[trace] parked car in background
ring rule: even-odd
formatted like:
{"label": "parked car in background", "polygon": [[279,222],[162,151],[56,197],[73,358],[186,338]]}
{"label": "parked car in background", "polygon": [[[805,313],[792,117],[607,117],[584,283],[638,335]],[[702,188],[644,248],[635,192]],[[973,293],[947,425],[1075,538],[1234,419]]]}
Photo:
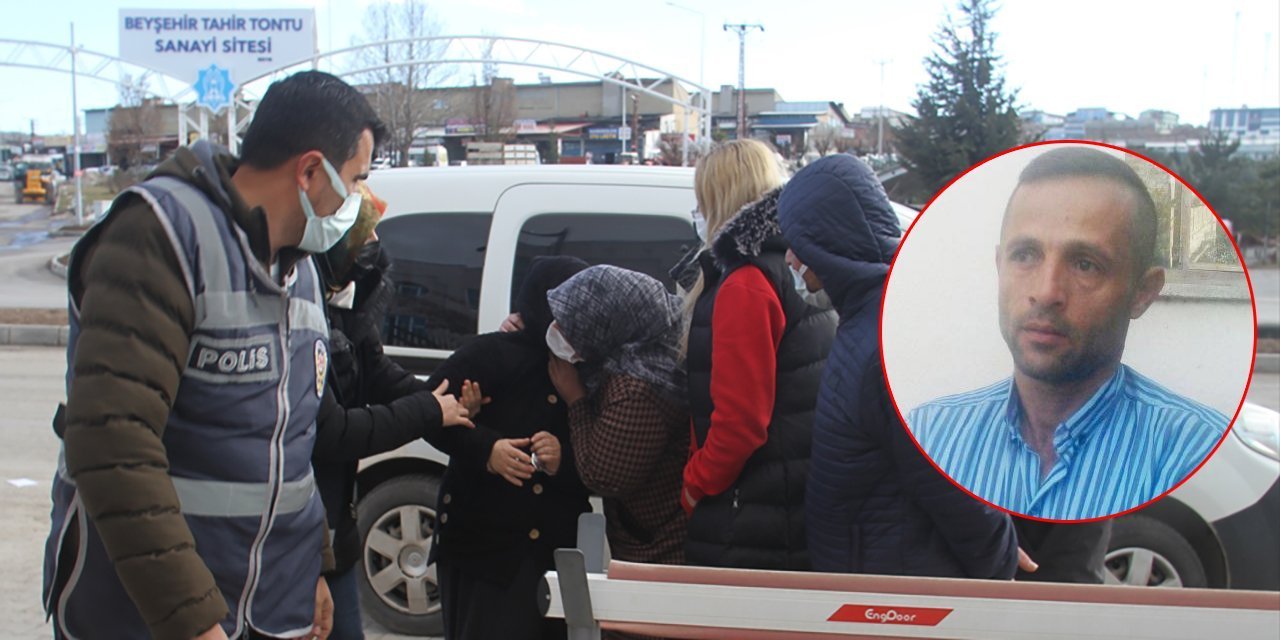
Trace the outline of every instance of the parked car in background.
{"label": "parked car in background", "polygon": [[1108,582],[1140,586],[1231,588],[1280,591],[1280,483],[1280,413],[1255,404],[1245,403],[1229,435],[1200,471],[1170,495],[1143,510],[1116,519],[1107,556]]}

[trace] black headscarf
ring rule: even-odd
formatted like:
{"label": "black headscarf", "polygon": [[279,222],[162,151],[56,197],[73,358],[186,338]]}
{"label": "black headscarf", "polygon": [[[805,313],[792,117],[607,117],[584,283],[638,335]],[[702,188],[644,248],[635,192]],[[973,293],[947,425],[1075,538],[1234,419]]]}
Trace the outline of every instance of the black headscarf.
{"label": "black headscarf", "polygon": [[517,335],[532,344],[540,344],[546,348],[546,333],[553,319],[552,313],[547,299],[547,293],[591,265],[582,260],[571,256],[542,256],[534,259],[513,303],[513,311],[520,314],[524,329]]}

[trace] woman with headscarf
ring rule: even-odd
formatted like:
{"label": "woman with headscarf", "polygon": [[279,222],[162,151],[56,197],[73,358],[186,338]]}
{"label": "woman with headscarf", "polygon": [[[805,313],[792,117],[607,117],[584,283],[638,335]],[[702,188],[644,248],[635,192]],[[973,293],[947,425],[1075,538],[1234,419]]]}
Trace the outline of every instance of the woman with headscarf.
{"label": "woman with headscarf", "polygon": [[697,257],[701,272],[686,297],[688,391],[695,445],[684,470],[683,505],[691,512],[686,553],[689,564],[775,570],[808,570],[809,564],[804,526],[804,499],[814,410],[824,363],[835,333],[836,314],[810,305],[798,292],[785,258],[786,246],[778,223],[777,204],[783,178],[771,149],[755,140],[735,140],[718,146],[699,160],[695,173],[695,195],[705,224],[708,249]]}
{"label": "woman with headscarf", "polygon": [[564,621],[542,617],[536,595],[543,574],[554,567],[553,550],[575,546],[578,514],[589,511],[588,494],[578,477],[570,442],[566,402],[558,395],[548,375],[546,333],[552,320],[546,293],[588,265],[572,257],[545,257],[534,260],[513,307],[522,316],[524,329],[518,332],[482,334],[467,342],[434,372],[428,387],[448,381],[450,393],[473,395],[477,387],[491,400],[473,415],[475,429],[446,429],[430,442],[451,456],[438,498],[434,559],[437,564],[446,638],[452,640],[539,640],[566,637]]}
{"label": "woman with headscarf", "polygon": [[570,432],[578,472],[585,486],[603,497],[607,534],[612,557],[624,561],[683,564],[686,517],[679,505],[681,473],[689,442],[688,417],[684,404],[684,375],[679,363],[680,303],[660,282],[644,274],[612,266],[596,266],[583,271],[547,294],[554,319],[546,333],[553,356],[549,363],[551,379],[569,407]]}

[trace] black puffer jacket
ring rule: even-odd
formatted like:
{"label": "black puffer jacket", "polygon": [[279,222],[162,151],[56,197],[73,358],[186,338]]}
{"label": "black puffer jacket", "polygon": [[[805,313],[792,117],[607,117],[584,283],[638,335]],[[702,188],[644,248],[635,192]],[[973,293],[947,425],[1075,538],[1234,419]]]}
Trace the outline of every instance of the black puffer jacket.
{"label": "black puffer jacket", "polygon": [[[521,315],[525,327],[521,332],[482,334],[466,342],[432,373],[431,386],[447,380],[451,393],[459,393],[464,380],[479,382],[483,395],[492,399],[475,418],[475,429],[446,429],[430,442],[451,457],[438,498],[438,523],[433,554],[447,554],[449,561],[471,575],[502,584],[512,581],[524,558],[533,557],[542,571],[552,569],[555,548],[576,546],[577,515],[590,510],[588,494],[577,473],[570,439],[567,404],[558,396],[548,374],[549,351],[544,338],[552,319],[545,293],[588,265],[573,257],[536,258],[513,306]],[[540,431],[550,432],[561,444],[561,464],[554,477],[538,471],[518,488],[486,468],[494,444],[500,439],[527,438]]]}
{"label": "black puffer jacket", "polygon": [[435,434],[443,427],[439,405],[425,384],[396,364],[384,353],[378,329],[390,292],[389,281],[383,276],[390,261],[382,251],[376,251],[372,262],[356,281],[356,297],[351,309],[328,306],[330,329],[330,365],[326,388],[317,422],[317,436],[313,458],[316,479],[333,536],[336,574],[345,571],[359,560],[360,544],[355,515],[355,486],[359,459],[396,448],[421,437]]}
{"label": "black puffer jacket", "polygon": [[689,564],[761,569],[808,570],[803,503],[808,466],[813,413],[823,368],[835,332],[836,314],[809,306],[796,292],[784,258],[786,249],[777,220],[776,205],[779,191],[775,191],[740,211],[713,239],[711,253],[700,256],[706,286],[695,305],[690,329],[687,364],[690,407],[698,446],[705,444],[714,407],[711,393],[712,375],[730,375],[734,372],[712,372],[712,318],[720,285],[733,271],[750,265],[760,269],[773,285],[785,314],[785,328],[776,356],[776,396],[766,441],[747,461],[733,487],[722,493],[701,499],[690,518],[685,556]]}

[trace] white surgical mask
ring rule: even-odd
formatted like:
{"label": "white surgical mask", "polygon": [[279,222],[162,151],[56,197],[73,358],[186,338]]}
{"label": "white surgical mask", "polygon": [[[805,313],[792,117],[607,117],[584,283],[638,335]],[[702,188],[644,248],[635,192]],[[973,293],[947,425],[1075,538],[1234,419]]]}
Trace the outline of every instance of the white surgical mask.
{"label": "white surgical mask", "polygon": [[697,236],[705,245],[707,241],[707,237],[706,218],[696,209],[692,212],[692,216]]}
{"label": "white surgical mask", "polygon": [[819,309],[824,311],[833,309],[833,305],[829,297],[824,290],[814,292],[810,291],[806,282],[803,276],[808,270],[807,265],[802,265],[798,271],[789,265],[789,269],[793,277],[795,289],[806,303]]}
{"label": "white surgical mask", "polygon": [[579,357],[574,349],[568,342],[559,330],[557,325],[553,323],[548,328],[546,335],[546,339],[548,347],[555,356],[563,360],[573,363],[582,362],[583,358]]}
{"label": "white surgical mask", "polygon": [[323,253],[335,245],[347,232],[357,219],[362,199],[360,193],[348,193],[337,171],[327,159],[322,158],[323,165],[330,179],[332,187],[344,201],[335,214],[325,217],[318,217],[313,206],[302,189],[298,188],[301,203],[306,219],[303,237],[297,246],[301,250],[313,253]]}

